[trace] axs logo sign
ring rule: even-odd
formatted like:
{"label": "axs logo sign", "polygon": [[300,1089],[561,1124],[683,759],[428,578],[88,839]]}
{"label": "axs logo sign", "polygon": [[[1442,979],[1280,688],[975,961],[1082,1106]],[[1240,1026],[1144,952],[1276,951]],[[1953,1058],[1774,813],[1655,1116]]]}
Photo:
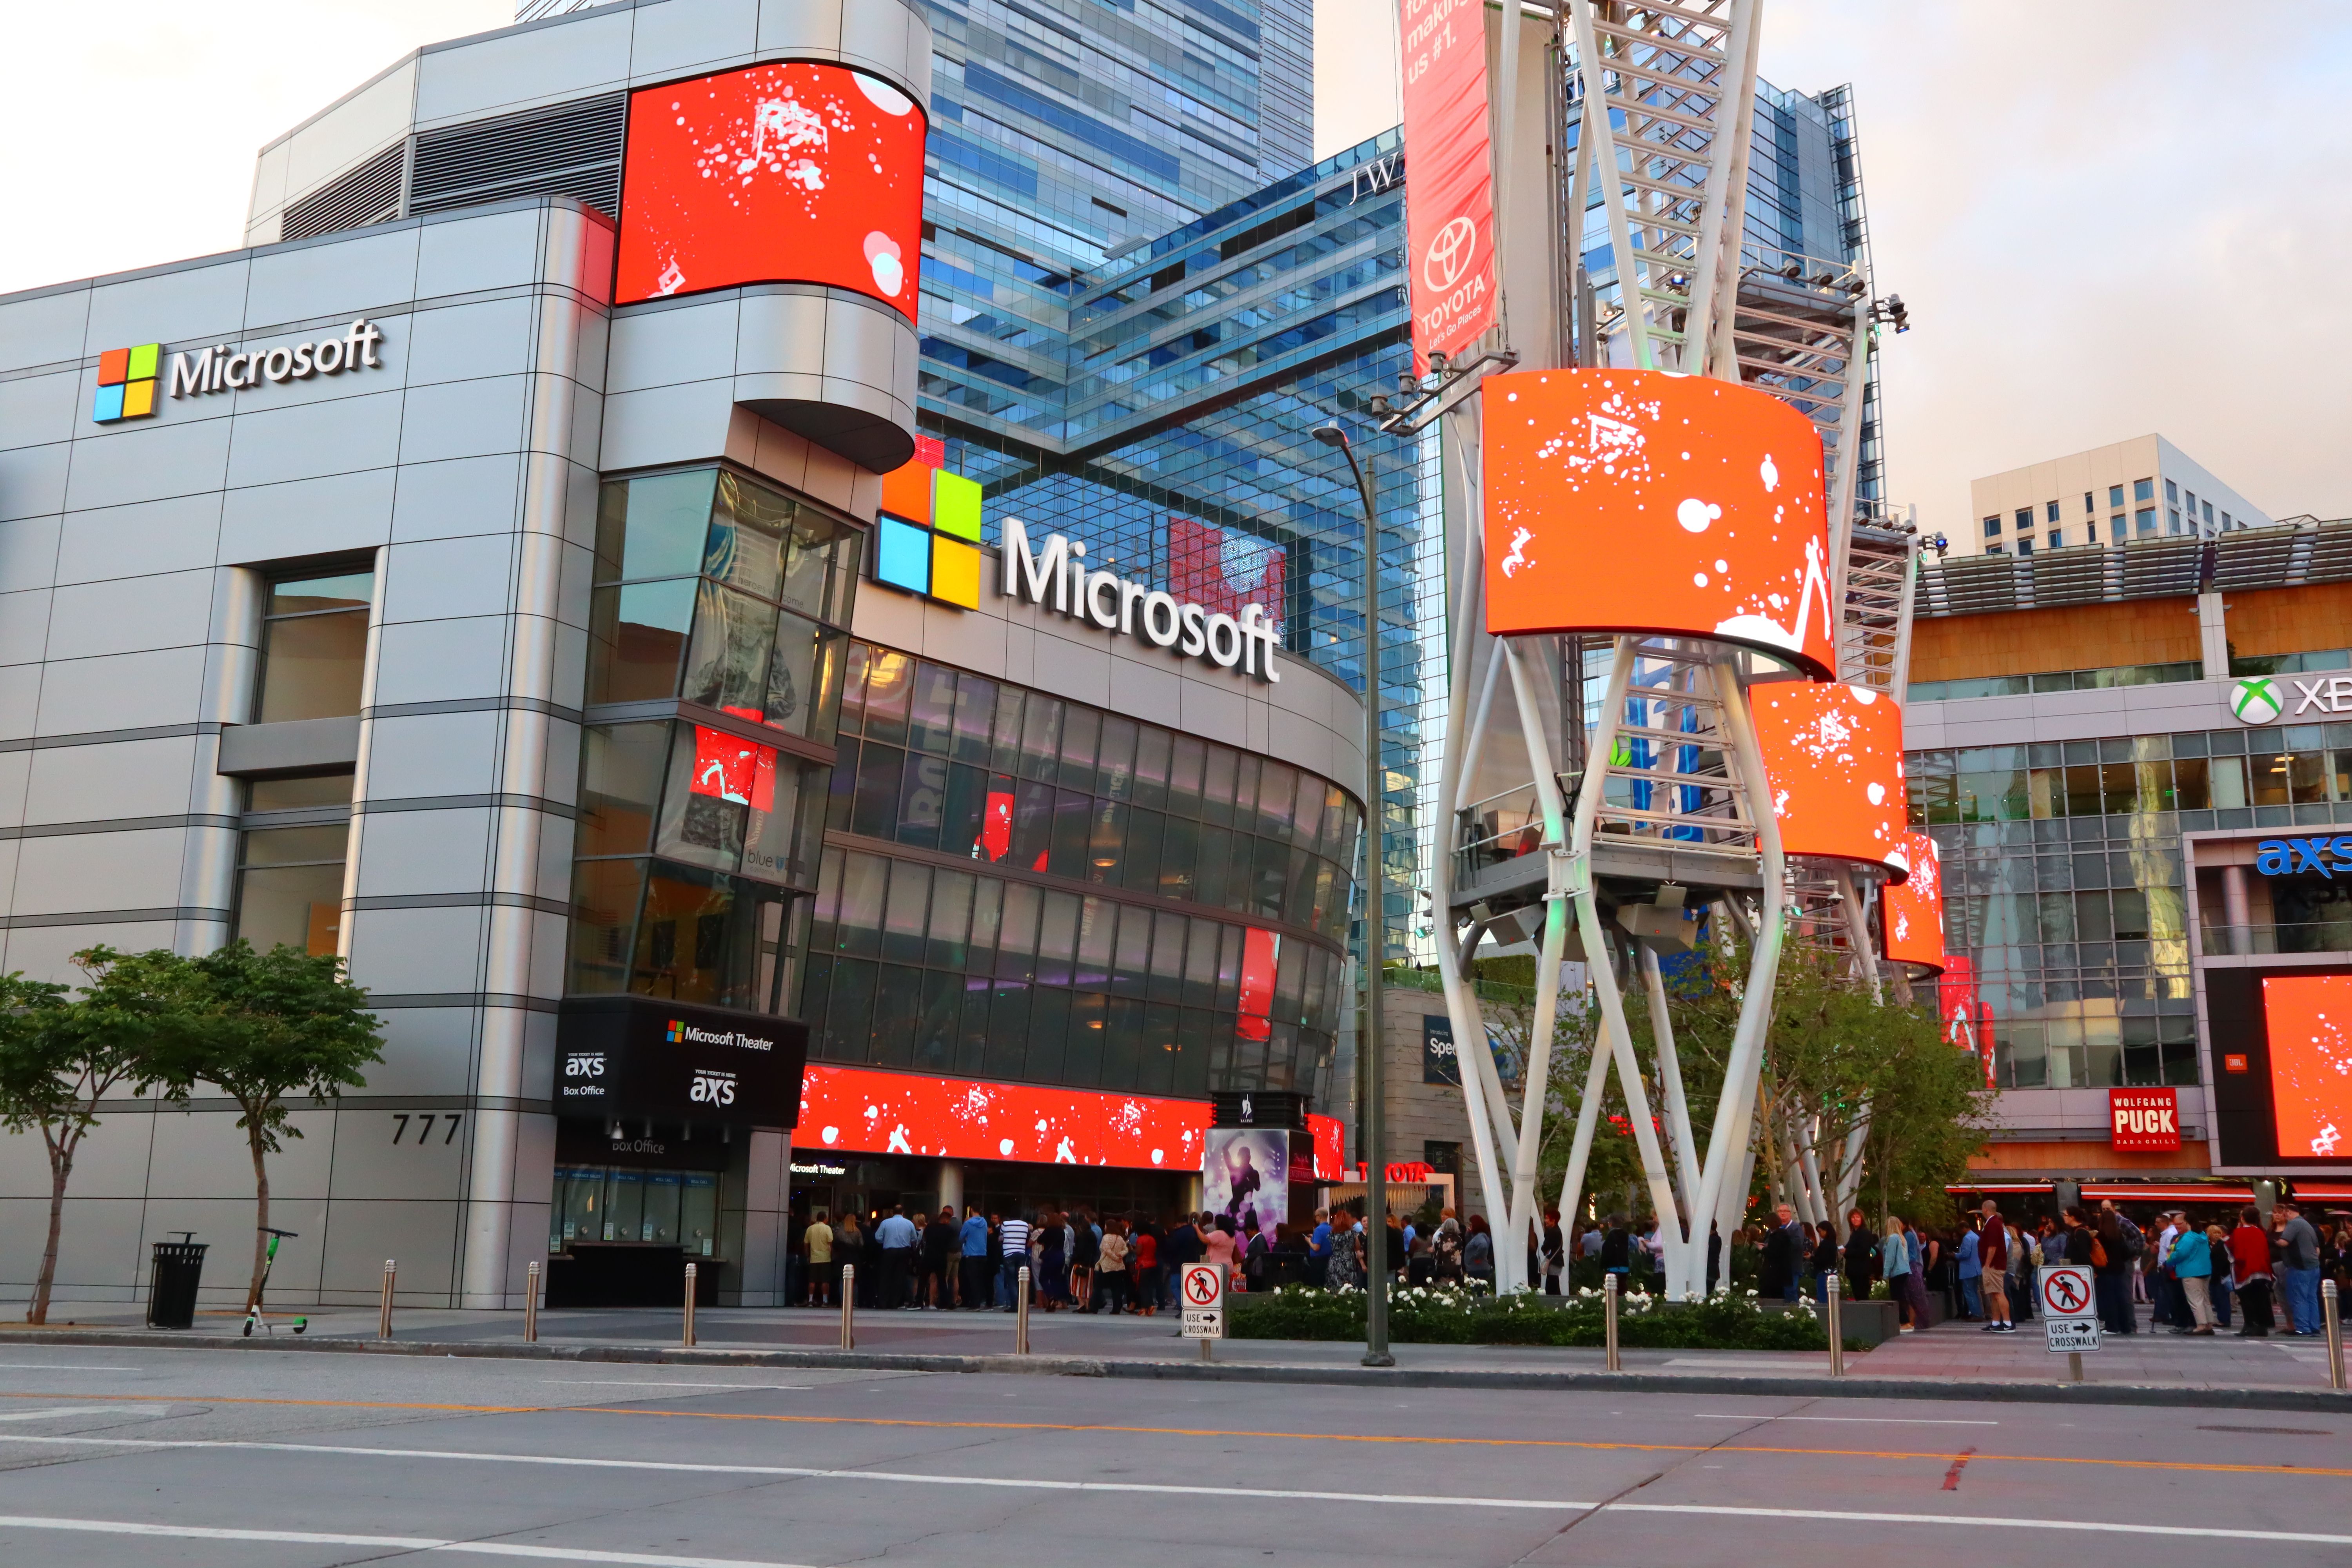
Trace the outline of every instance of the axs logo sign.
{"label": "axs logo sign", "polygon": [[2352,876],[2352,835],[2330,838],[2324,837],[2263,840],[2257,847],[2256,870],[2264,877],[2315,872],[2330,880],[2340,871]]}
{"label": "axs logo sign", "polygon": [[737,1079],[734,1072],[716,1069],[697,1068],[693,1070],[688,1098],[692,1103],[718,1106],[731,1106],[735,1100]]}
{"label": "axs logo sign", "polygon": [[565,1053],[562,1081],[560,1087],[560,1097],[569,1099],[607,1098],[607,1088],[602,1080],[606,1077],[606,1054],[601,1051],[572,1051]]}

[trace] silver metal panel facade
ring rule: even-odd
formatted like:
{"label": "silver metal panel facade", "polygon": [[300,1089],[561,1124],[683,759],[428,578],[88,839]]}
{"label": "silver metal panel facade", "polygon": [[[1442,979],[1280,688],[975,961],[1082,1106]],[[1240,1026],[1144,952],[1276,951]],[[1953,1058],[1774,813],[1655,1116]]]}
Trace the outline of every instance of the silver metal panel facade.
{"label": "silver metal panel facade", "polygon": [[[229,255],[0,300],[0,372],[12,416],[0,430],[0,816],[6,968],[74,980],[70,954],[93,944],[204,951],[226,940],[233,915],[240,781],[217,772],[224,736],[251,717],[264,572],[320,559],[373,569],[376,590],[359,731],[342,945],[384,1022],[385,1062],[349,1101],[297,1112],[302,1133],[272,1165],[278,1224],[317,1241],[287,1252],[286,1293],[328,1300],[372,1298],[384,1257],[400,1258],[404,1292],[422,1300],[503,1302],[541,1245],[553,1125],[543,1105],[564,934],[611,263],[610,224],[573,204],[540,200]],[[188,1115],[130,1100],[103,1123],[72,1189],[60,1274],[68,1297],[126,1299],[143,1277],[146,1243],[177,1228],[234,1237],[251,1223],[251,1170],[226,1102],[200,1100]],[[99,426],[89,416],[100,353],[146,342],[173,352],[223,342],[245,350],[338,335],[362,316],[382,328],[381,366],[160,402],[153,417]],[[37,1140],[0,1141],[0,1267],[16,1275],[37,1252],[47,1180]],[[428,1146],[393,1143],[396,1115],[429,1111],[445,1120]]]}

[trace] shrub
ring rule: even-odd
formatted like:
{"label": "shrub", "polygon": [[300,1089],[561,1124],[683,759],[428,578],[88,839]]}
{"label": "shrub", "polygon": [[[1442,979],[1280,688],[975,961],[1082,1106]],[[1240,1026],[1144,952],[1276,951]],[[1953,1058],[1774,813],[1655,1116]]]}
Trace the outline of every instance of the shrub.
{"label": "shrub", "polygon": [[[1390,1334],[1395,1342],[1600,1347],[1605,1341],[1603,1306],[1597,1290],[1556,1300],[1528,1293],[1496,1299],[1480,1287],[1465,1289],[1406,1287],[1391,1293]],[[1720,1292],[1706,1301],[1673,1304],[1641,1292],[1622,1299],[1619,1318],[1619,1342],[1626,1348],[1825,1351],[1826,1337],[1808,1301],[1786,1312],[1766,1312],[1753,1296]],[[1335,1291],[1287,1286],[1271,1292],[1229,1299],[1229,1334],[1242,1339],[1360,1340],[1365,1332],[1366,1297],[1353,1287]]]}

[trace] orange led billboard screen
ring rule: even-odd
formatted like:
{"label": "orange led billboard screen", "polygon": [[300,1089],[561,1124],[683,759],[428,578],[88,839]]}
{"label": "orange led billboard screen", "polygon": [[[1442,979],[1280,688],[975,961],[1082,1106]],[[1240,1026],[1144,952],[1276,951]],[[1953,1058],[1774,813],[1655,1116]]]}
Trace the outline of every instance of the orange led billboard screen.
{"label": "orange led billboard screen", "polygon": [[1785,853],[1878,864],[1903,875],[1906,806],[1901,712],[1894,699],[1868,689],[1839,683],[1780,680],[1750,687],[1752,708]]}
{"label": "orange led billboard screen", "polygon": [[2277,1154],[2280,1159],[2342,1159],[2352,1154],[2352,974],[2263,977],[2263,993]]}
{"label": "orange led billboard screen", "polygon": [[1915,829],[1905,830],[1899,862],[1908,872],[1906,881],[1881,889],[1884,951],[1887,960],[1916,964],[1939,972],[1946,966],[1942,925],[1943,905],[1939,854],[1931,837]]}
{"label": "orange led billboard screen", "polygon": [[1498,636],[1534,632],[1657,633],[1720,640],[1772,655],[1825,679],[1834,668],[1822,445],[1809,422],[1790,405],[1766,393],[1713,378],[1610,368],[1490,374],[1482,387],[1487,630]]}
{"label": "orange led billboard screen", "polygon": [[926,121],[919,105],[878,77],[841,66],[798,62],[765,65],[633,92],[626,142],[615,295],[620,303],[753,282],[800,281],[836,286],[877,299],[915,320]]}

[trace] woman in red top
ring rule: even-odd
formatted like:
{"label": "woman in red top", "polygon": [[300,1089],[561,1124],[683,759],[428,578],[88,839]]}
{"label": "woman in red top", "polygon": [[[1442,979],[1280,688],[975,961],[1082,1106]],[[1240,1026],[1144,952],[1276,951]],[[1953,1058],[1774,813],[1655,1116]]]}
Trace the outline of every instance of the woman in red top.
{"label": "woman in red top", "polygon": [[2267,1337],[2273,1325],[2271,1256],[2268,1235],[2261,1228],[2259,1209],[2249,1205],[2242,1210],[2241,1222],[2229,1237],[2229,1247],[2237,1277],[2237,1288],[2245,1320],[2238,1337]]}
{"label": "woman in red top", "polygon": [[1154,1316],[1160,1295],[1160,1274],[1157,1253],[1159,1242],[1154,1231],[1149,1225],[1138,1228],[1130,1242],[1130,1257],[1135,1277],[1135,1303],[1128,1311],[1148,1317]]}

